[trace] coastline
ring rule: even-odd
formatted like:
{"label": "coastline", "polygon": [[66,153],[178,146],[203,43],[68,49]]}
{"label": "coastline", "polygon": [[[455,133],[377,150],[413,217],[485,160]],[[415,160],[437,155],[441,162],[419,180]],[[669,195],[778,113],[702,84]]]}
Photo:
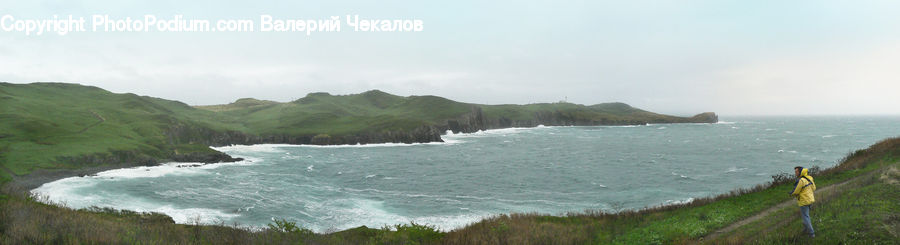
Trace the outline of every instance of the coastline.
{"label": "coastline", "polygon": [[[639,210],[629,210],[619,213],[606,213],[588,210],[583,213],[571,213],[563,216],[558,215],[534,213],[505,213],[483,218],[462,228],[449,231],[440,231],[426,225],[397,225],[397,230],[372,229],[365,226],[319,233],[304,229],[296,239],[313,239],[318,242],[330,239],[350,239],[345,241],[364,242],[383,235],[404,235],[410,232],[399,227],[423,229],[445,238],[431,241],[492,241],[490,237],[479,236],[486,229],[507,226],[510,230],[497,235],[511,239],[519,239],[533,237],[520,232],[532,230],[535,225],[555,224],[559,221],[588,222],[587,225],[566,225],[553,228],[551,235],[556,239],[584,241],[596,241],[587,238],[595,232],[591,224],[607,226],[626,230],[609,234],[620,234],[616,237],[592,238],[607,242],[626,241],[646,243],[648,238],[634,234],[675,229],[680,231],[664,237],[653,238],[671,242],[693,240],[703,241],[706,234],[732,223],[728,220],[740,220],[750,216],[756,210],[762,210],[789,199],[783,195],[786,183],[779,182],[748,188],[739,188],[728,193],[696,199],[691,202],[667,204],[647,207]],[[93,217],[88,220],[113,218],[117,219],[124,218],[129,221],[118,221],[112,225],[126,225],[138,229],[149,220],[155,220],[152,227],[172,227],[178,231],[190,231],[184,229],[197,229],[226,232],[250,241],[260,237],[273,238],[272,230],[263,228],[257,230],[217,223],[206,225],[192,223],[175,225],[169,215],[145,214],[107,209],[73,210],[52,205],[27,206],[33,213],[35,208],[51,210],[16,222],[37,222],[31,218],[45,220],[50,215],[60,212],[81,217]],[[895,161],[885,151],[897,151],[900,138],[889,138],[846,156],[838,165],[823,171],[818,179],[825,186],[847,180]],[[39,177],[31,177],[31,185],[39,184],[41,177],[45,180],[66,178],[66,174],[88,173],[123,167],[125,165],[115,165],[64,171],[38,172]],[[691,213],[686,221],[701,225],[699,232],[679,230],[679,227],[671,226],[673,220],[684,220],[683,212]],[[622,219],[631,220],[648,214],[656,214],[661,218],[648,221],[647,227],[630,225],[626,222],[610,222]],[[718,202],[725,199],[742,200],[747,198],[767,200],[753,205],[748,209],[743,205],[739,208],[734,207],[734,201]],[[711,213],[724,212],[728,217],[724,223],[714,219],[702,219]],[[22,207],[24,200],[17,196],[16,204],[11,209]],[[287,239],[276,232],[276,239]],[[864,170],[841,173],[853,169]],[[66,235],[70,231],[61,231]]]}
{"label": "coastline", "polygon": [[[28,194],[32,190],[37,188],[44,184],[67,178],[93,175],[102,172],[111,170],[144,166],[149,166],[142,164],[120,164],[118,165],[112,165],[89,167],[77,169],[40,169],[34,170],[28,174],[20,176],[14,176],[12,180],[6,184],[5,189],[14,193],[19,193]],[[157,165],[148,165],[152,167]]]}
{"label": "coastline", "polygon": [[[164,161],[160,160],[153,164],[143,164],[136,162],[96,166],[74,169],[36,169],[25,175],[19,176],[13,176],[13,180],[6,184],[5,188],[17,191],[25,190],[26,193],[47,183],[71,177],[78,177],[87,176],[110,170],[130,168],[146,166],[159,166],[166,163],[173,162],[186,163],[203,161],[194,161],[179,159],[180,160]],[[204,164],[214,164],[236,162],[244,159],[238,158],[218,150],[222,148],[263,145],[270,146],[300,147],[323,148],[358,147],[389,147],[402,146],[433,145],[452,144],[457,143],[452,140],[443,139],[444,136],[456,136],[481,133],[490,131],[514,129],[524,129],[560,127],[626,127],[647,126],[661,124],[715,124],[713,123],[644,123],[646,124],[622,125],[606,125],[584,126],[575,125],[569,126],[551,126],[539,125],[531,127],[517,127],[495,128],[480,130],[473,132],[463,132],[453,133],[449,130],[443,133],[440,141],[434,141],[418,143],[405,143],[391,142],[360,144],[334,144],[330,145],[304,144],[267,143],[253,144],[236,144],[220,146],[208,146],[212,149],[220,152],[226,156],[225,160],[216,162],[205,162]]]}
{"label": "coastline", "polygon": [[[121,169],[126,169],[140,167],[151,167],[174,163],[197,163],[197,161],[180,161],[168,160],[150,164],[130,163],[116,164],[75,169],[56,169],[52,170],[40,169],[23,176],[18,176],[7,184],[7,190],[11,190],[28,195],[33,195],[32,191],[40,187],[45,184],[64,179],[74,177],[81,177],[93,175],[106,171]],[[497,131],[563,127],[630,127],[653,126],[653,124],[640,124],[636,125],[609,125],[587,126],[549,126],[539,125],[532,127],[513,127],[481,130],[469,133],[453,133],[449,130],[441,135],[441,141],[430,142],[426,143],[384,143],[329,145],[299,144],[268,144],[236,145],[213,147],[209,147],[219,153],[216,154],[225,156],[233,161],[223,161],[211,163],[206,163],[201,165],[210,165],[241,161],[243,159],[235,157],[227,153],[223,152],[223,148],[234,147],[252,147],[256,146],[271,147],[300,147],[323,148],[364,147],[392,147],[434,145],[456,144],[460,141],[451,138],[455,136],[476,135]],[[696,123],[664,123],[667,124],[698,124]],[[667,206],[664,202],[655,206]],[[133,211],[135,210],[122,209],[122,210]]]}

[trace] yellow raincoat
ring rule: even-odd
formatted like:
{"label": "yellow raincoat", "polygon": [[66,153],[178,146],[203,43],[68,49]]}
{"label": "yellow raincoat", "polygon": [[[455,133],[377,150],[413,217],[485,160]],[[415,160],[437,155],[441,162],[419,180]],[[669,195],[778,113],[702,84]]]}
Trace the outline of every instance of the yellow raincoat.
{"label": "yellow raincoat", "polygon": [[808,173],[808,169],[804,168],[801,171],[800,176],[791,195],[796,197],[798,202],[798,206],[804,206],[809,205],[815,202],[813,191],[817,188],[812,177]]}

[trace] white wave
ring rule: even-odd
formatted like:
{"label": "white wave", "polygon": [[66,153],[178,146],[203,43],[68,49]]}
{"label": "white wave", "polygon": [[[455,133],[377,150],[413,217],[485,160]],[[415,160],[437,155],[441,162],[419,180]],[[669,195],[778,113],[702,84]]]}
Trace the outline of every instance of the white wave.
{"label": "white wave", "polygon": [[[187,224],[198,222],[204,224],[216,223],[229,220],[240,215],[226,213],[220,210],[201,208],[176,208],[169,204],[149,202],[142,199],[125,194],[92,193],[86,194],[79,190],[92,187],[106,179],[91,177],[72,177],[44,184],[30,192],[34,194],[46,198],[46,201],[63,205],[74,209],[86,208],[94,206],[128,210],[139,212],[154,212],[166,214],[171,217],[176,223]],[[122,172],[114,172],[119,175]]]}
{"label": "white wave", "polygon": [[735,124],[735,122],[721,121],[719,121],[714,124]]}
{"label": "white wave", "polygon": [[85,195],[81,195],[75,192],[74,190],[96,186],[99,182],[92,178],[88,177],[70,177],[47,183],[44,184],[35,189],[30,191],[33,195],[41,197],[39,200],[44,200],[55,203],[65,204],[74,201],[82,200],[89,201],[97,199],[99,197],[93,194]]}
{"label": "white wave", "polygon": [[658,127],[657,129],[662,130],[662,129],[666,129],[668,127],[663,126],[662,127]]}
{"label": "white wave", "polygon": [[837,136],[838,135],[824,135],[820,137],[824,138],[829,138]]}
{"label": "white wave", "polygon": [[598,126],[596,127],[614,128],[633,128],[645,126],[646,125],[611,125],[609,126]]}
{"label": "white wave", "polygon": [[183,224],[192,224],[196,223],[205,224],[213,224],[230,220],[241,215],[237,214],[230,214],[219,210],[203,208],[174,208],[169,205],[147,209],[135,208],[130,208],[128,209],[140,212],[154,212],[163,213],[171,217],[176,223]]}
{"label": "white wave", "polygon": [[678,176],[683,179],[691,179],[691,178],[685,175],[676,173],[675,172],[671,172],[672,175],[677,176]]}
{"label": "white wave", "polygon": [[155,178],[170,175],[184,175],[209,174],[212,172],[200,170],[207,170],[214,169],[225,166],[244,165],[250,165],[255,163],[262,162],[262,159],[247,157],[241,161],[221,163],[212,163],[208,164],[200,163],[191,163],[175,162],[165,163],[155,166],[144,166],[109,170],[98,173],[94,175],[81,177],[82,178],[91,178],[109,180],[140,178]]}
{"label": "white wave", "polygon": [[442,138],[443,142],[444,140],[444,145],[452,145],[459,144],[467,142],[462,140],[450,138]]}
{"label": "white wave", "polygon": [[283,152],[283,148],[359,148],[382,147],[420,146],[425,145],[452,145],[464,142],[464,141],[442,139],[445,141],[443,142],[411,143],[381,143],[345,145],[306,145],[284,144],[267,144],[245,145],[237,145],[218,147],[213,147],[213,149],[227,153],[243,152],[247,153],[252,152],[262,152],[267,153],[276,152]]}
{"label": "white wave", "polygon": [[519,133],[529,130],[532,130],[536,128],[503,128],[505,129],[500,129],[480,130],[476,132],[470,133],[461,133],[450,135],[446,135],[442,138],[456,139],[460,138],[473,137],[481,137],[501,135],[502,136]]}
{"label": "white wave", "polygon": [[766,128],[765,131],[775,131],[778,129],[770,128]]}
{"label": "white wave", "polygon": [[725,171],[726,173],[737,172],[749,169],[747,168],[738,168],[735,166],[733,166],[731,167]]}
{"label": "white wave", "polygon": [[393,229],[393,225],[414,223],[433,226],[442,231],[449,231],[455,229],[460,228],[489,216],[489,213],[472,213],[424,216],[410,216],[393,213],[386,210],[383,204],[383,202],[365,199],[341,199],[319,205],[312,205],[308,208],[318,209],[323,208],[329,209],[326,216],[321,218],[319,224],[310,224],[309,227],[315,231],[322,232],[333,229],[343,230],[361,226],[362,225],[379,228],[386,226]]}
{"label": "white wave", "polygon": [[[454,215],[432,216],[417,217],[410,219],[410,222],[414,222],[418,224],[434,225],[438,230],[446,232],[456,229],[462,228],[470,224],[474,223],[491,216],[492,214],[484,213],[482,214],[466,214]],[[460,207],[460,210],[468,210],[470,208]]]}
{"label": "white wave", "polygon": [[271,153],[276,153],[283,152],[283,150],[277,148],[284,146],[283,144],[256,144],[254,145],[234,145],[218,147],[211,147],[212,149],[223,152],[230,153],[256,153],[260,152]]}
{"label": "white wave", "polygon": [[147,178],[153,178],[160,177],[172,174],[197,174],[202,172],[193,167],[202,166],[202,164],[194,163],[167,163],[162,165],[145,167],[146,166],[131,168],[117,169],[100,172],[93,176],[86,176],[85,178],[116,179]]}
{"label": "white wave", "polygon": [[688,199],[680,200],[668,200],[667,199],[666,204],[678,205],[676,204],[686,204],[691,202],[695,199],[693,198],[686,198]]}

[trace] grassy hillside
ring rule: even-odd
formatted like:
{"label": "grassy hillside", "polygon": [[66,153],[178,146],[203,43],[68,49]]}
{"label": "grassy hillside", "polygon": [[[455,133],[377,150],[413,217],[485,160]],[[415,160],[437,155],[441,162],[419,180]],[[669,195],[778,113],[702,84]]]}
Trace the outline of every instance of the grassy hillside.
{"label": "grassy hillside", "polygon": [[[180,123],[212,128],[225,128],[231,126],[217,123],[219,116],[214,113],[195,109],[183,103],[131,94],[116,94],[94,87],[69,84],[51,83],[20,85],[0,83],[0,99],[2,106],[0,113],[0,164],[4,169],[4,179],[8,179],[10,174],[23,175],[37,168],[78,168],[118,159],[138,161],[142,159],[165,159],[195,152],[212,152],[206,145],[173,143],[166,137],[165,130],[171,125]],[[80,157],[80,160],[64,159],[64,157]]]}
{"label": "grassy hillside", "polygon": [[228,105],[198,106],[197,108],[215,111],[231,119],[228,121],[245,127],[247,132],[255,134],[278,134],[313,135],[320,134],[339,135],[363,132],[401,130],[410,130],[423,125],[440,125],[447,119],[454,118],[471,111],[471,105],[433,96],[422,96],[402,97],[374,90],[359,94],[347,95],[332,95],[325,93],[312,93],[303,98],[287,103],[270,102],[251,99],[242,99]]}

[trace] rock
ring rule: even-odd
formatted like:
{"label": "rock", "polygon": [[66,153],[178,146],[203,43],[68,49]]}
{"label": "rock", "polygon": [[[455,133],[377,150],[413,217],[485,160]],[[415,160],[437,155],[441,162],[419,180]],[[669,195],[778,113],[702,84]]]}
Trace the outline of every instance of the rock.
{"label": "rock", "polygon": [[705,112],[696,115],[690,118],[690,121],[696,123],[717,123],[718,121],[718,116],[713,112]]}

